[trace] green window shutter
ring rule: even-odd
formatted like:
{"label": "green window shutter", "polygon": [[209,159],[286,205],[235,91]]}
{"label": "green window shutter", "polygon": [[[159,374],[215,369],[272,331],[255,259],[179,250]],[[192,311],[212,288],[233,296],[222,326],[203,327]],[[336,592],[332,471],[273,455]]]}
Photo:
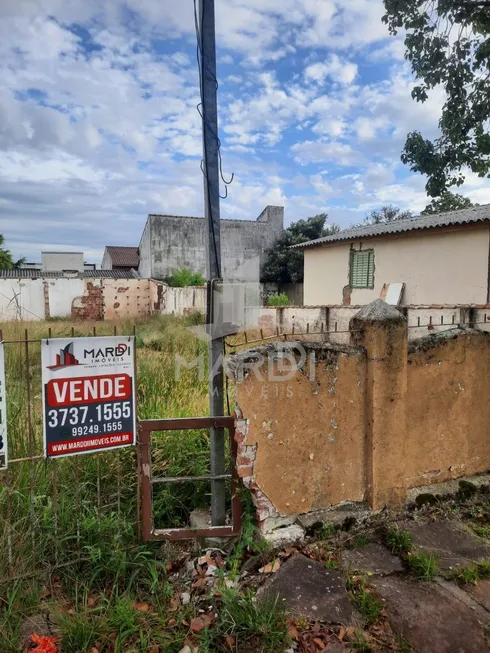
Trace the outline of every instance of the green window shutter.
{"label": "green window shutter", "polygon": [[374,288],[374,250],[363,250],[359,251],[351,250],[350,267],[350,284],[351,288]]}

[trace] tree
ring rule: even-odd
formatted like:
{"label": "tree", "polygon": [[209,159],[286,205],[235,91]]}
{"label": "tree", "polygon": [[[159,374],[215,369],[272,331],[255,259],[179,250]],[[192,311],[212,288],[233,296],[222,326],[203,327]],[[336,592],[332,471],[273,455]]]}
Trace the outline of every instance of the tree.
{"label": "tree", "polygon": [[302,282],[304,273],[303,250],[289,249],[293,245],[336,233],[341,229],[335,224],[325,227],[327,216],[326,212],[303,220],[297,221],[286,228],[281,236],[272,248],[267,251],[267,261],[263,268],[261,282],[281,283]]}
{"label": "tree", "polygon": [[439,197],[450,187],[462,185],[464,178],[462,170],[466,167],[481,177],[490,176],[490,136],[487,131],[490,117],[490,76],[489,69],[490,47],[490,0],[384,0],[386,12],[383,18],[393,35],[402,27],[406,30],[406,58],[411,62],[412,70],[420,82],[412,91],[412,98],[421,103],[428,99],[430,90],[441,84],[447,95],[439,122],[440,136],[433,141],[424,138],[419,131],[409,132],[401,159],[413,169],[428,176],[426,190],[429,197]]}
{"label": "tree", "polygon": [[373,210],[365,217],[364,222],[367,224],[382,224],[413,217],[412,211],[406,210],[402,210],[399,208],[392,205],[385,205],[379,209]]}
{"label": "tree", "polygon": [[447,191],[438,198],[432,200],[420,214],[431,214],[468,208],[475,206],[470,199],[459,194],[455,194]]}
{"label": "tree", "polygon": [[25,258],[22,258],[14,262],[12,255],[10,251],[4,247],[5,241],[4,236],[0,233],[0,269],[13,269],[20,268],[25,262]]}

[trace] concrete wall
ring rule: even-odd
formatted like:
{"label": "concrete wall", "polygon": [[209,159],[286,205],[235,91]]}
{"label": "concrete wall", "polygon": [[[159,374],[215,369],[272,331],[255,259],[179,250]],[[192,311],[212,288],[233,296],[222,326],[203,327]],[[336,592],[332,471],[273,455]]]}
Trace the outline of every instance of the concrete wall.
{"label": "concrete wall", "polygon": [[0,279],[0,321],[21,320],[32,320],[45,319],[45,306],[44,285],[42,279]]}
{"label": "concrete wall", "polygon": [[154,246],[158,246],[158,240],[153,241],[153,229],[152,229],[154,221],[152,214],[148,218],[143,231],[139,245],[140,261],[138,271],[141,277],[146,278],[151,278],[157,276],[152,274],[153,264],[152,252]]}
{"label": "concrete wall", "polygon": [[[238,460],[240,476],[249,487],[253,484],[260,488],[260,522],[279,516],[305,513],[347,500],[362,501],[365,493],[364,436],[365,409],[364,404],[366,364],[362,350],[329,345],[317,350],[308,349],[303,371],[297,372],[289,379],[276,357],[278,349],[272,345],[259,351],[264,357],[264,365],[260,367],[260,381],[253,372],[245,376],[242,382],[237,384],[237,401],[241,412],[247,420],[246,428],[239,428],[240,449]],[[240,365],[254,365],[254,359],[246,354],[240,358]],[[311,381],[307,372],[311,363],[318,371],[316,379]],[[300,354],[292,348],[288,350],[296,359]],[[316,362],[311,356],[315,350]]]}
{"label": "concrete wall", "polygon": [[413,342],[409,349],[407,375],[408,386],[407,399],[407,409],[410,427],[408,431],[407,448],[410,453],[406,460],[405,479],[407,486],[411,487],[444,481],[458,476],[475,474],[490,468],[490,439],[487,434],[490,421],[490,379],[488,372],[490,361],[490,339],[487,333],[456,333]]}
{"label": "concrete wall", "polygon": [[394,238],[368,239],[305,249],[304,301],[306,305],[343,304],[343,288],[349,284],[349,271],[350,249],[374,249],[374,289],[351,289],[351,304],[366,304],[379,297],[383,284],[393,282],[405,282],[405,289],[402,302],[406,304],[448,304],[471,303],[482,304],[487,302],[489,263],[489,233],[488,226],[474,229],[439,233],[408,234]]}
{"label": "concrete wall", "polygon": [[[159,311],[163,314],[167,314],[184,315],[190,312],[197,311],[203,314],[206,314],[206,300],[207,290],[205,286],[201,287],[197,286],[178,288],[170,287],[165,284],[160,284]],[[157,282],[152,281],[155,285]]]}
{"label": "concrete wall", "polygon": [[[322,340],[340,344],[349,344],[351,335],[349,328],[350,320],[362,307],[358,305],[343,306],[333,305],[329,306],[281,307],[245,307],[245,329],[250,332],[260,329],[268,336],[278,331],[279,335],[286,333],[307,341],[312,334],[320,335]],[[402,306],[398,309],[407,316],[408,324],[408,338],[411,340],[445,331],[450,331],[459,325],[474,326],[483,331],[490,331],[490,304],[474,306],[466,305],[438,305]]]}
{"label": "concrete wall", "polygon": [[73,271],[82,272],[84,269],[84,254],[80,252],[42,252],[42,270],[45,271],[61,272],[66,271]]}
{"label": "concrete wall", "polygon": [[238,474],[252,491],[261,528],[265,531],[291,522],[297,515],[331,508],[345,502],[365,503],[374,510],[401,505],[406,501],[408,490],[490,470],[490,441],[488,437],[490,380],[487,371],[490,366],[490,337],[489,332],[458,328],[408,342],[407,320],[400,312],[379,300],[356,312],[350,323],[351,345],[311,342],[273,343],[242,352],[230,358],[228,374],[236,384],[237,410]]}
{"label": "concrete wall", "polygon": [[58,317],[63,317],[70,316],[72,307],[73,298],[84,294],[87,282],[82,279],[61,279],[50,279],[44,280],[44,285],[48,290],[48,302],[45,308],[51,318]]}
{"label": "concrete wall", "polygon": [[[149,215],[140,243],[140,264],[139,271],[141,276],[165,280],[175,269],[185,268],[207,275],[207,223],[201,218],[160,215]],[[223,263],[222,277],[230,279],[258,281],[261,267],[266,260],[265,251],[274,244],[283,231],[283,207],[274,207],[268,206],[255,221],[221,220],[221,248]]]}
{"label": "concrete wall", "polygon": [[111,256],[110,255],[106,247],[104,250],[104,252],[101,264],[101,269],[106,270],[111,270],[113,269]]}
{"label": "concrete wall", "polygon": [[140,318],[151,314],[149,288],[151,280],[145,279],[104,279],[102,286],[103,290],[104,316],[104,320],[115,320],[125,318]]}
{"label": "concrete wall", "polygon": [[32,279],[0,279],[0,322],[15,320],[41,320],[58,317],[63,317],[81,320],[110,320],[139,318],[155,314],[170,314],[183,315],[192,311],[206,312],[206,287],[171,288],[161,282],[149,279],[65,278],[41,278]]}

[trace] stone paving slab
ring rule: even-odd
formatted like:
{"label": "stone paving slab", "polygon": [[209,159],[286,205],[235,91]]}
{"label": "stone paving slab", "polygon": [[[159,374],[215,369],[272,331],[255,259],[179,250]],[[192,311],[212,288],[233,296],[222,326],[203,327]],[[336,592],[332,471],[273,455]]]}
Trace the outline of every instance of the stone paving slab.
{"label": "stone paving slab", "polygon": [[382,577],[372,577],[372,583],[377,593],[384,603],[389,620],[395,632],[405,637],[418,653],[488,653],[488,647],[484,638],[482,625],[473,610],[436,584],[419,582],[394,575]]}
{"label": "stone paving slab", "polygon": [[490,621],[490,615],[487,611],[467,590],[468,587],[474,587],[469,585],[459,586],[456,582],[447,580],[441,577],[438,577],[433,580],[444,590],[446,594],[451,594],[455,598],[469,607],[479,619],[481,623],[486,623]]}
{"label": "stone paving slab", "polygon": [[319,620],[329,623],[348,625],[357,621],[355,612],[349,600],[345,585],[345,578],[336,569],[328,569],[321,564],[311,560],[300,554],[293,554],[267,581],[260,589],[257,595],[259,599],[279,597],[279,605],[289,612],[313,620]]}
{"label": "stone paving slab", "polygon": [[342,567],[346,570],[357,570],[376,575],[383,575],[403,571],[403,565],[399,557],[390,553],[384,546],[376,543],[370,543],[360,547],[346,550],[342,552],[341,557]]}
{"label": "stone paving slab", "polygon": [[[490,613],[490,584],[490,580],[481,580],[475,585],[469,585],[465,586],[465,591],[487,611]],[[489,615],[489,621],[490,619],[490,614]]]}
{"label": "stone paving slab", "polygon": [[458,570],[469,566],[483,560],[490,559],[490,547],[486,544],[465,530],[462,525],[452,522],[437,521],[424,524],[407,524],[405,528],[413,534],[414,548],[437,556],[440,568],[444,571]]}

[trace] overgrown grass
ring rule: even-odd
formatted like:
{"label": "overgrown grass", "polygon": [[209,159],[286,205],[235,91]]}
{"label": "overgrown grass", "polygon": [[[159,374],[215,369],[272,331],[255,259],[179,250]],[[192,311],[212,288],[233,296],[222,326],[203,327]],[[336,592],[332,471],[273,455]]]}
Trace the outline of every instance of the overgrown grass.
{"label": "overgrown grass", "polygon": [[267,306],[285,306],[290,305],[290,301],[288,295],[285,293],[276,293],[268,296],[267,301]]}
{"label": "overgrown grass", "polygon": [[490,578],[490,562],[485,561],[459,570],[455,575],[456,580],[462,584],[473,584],[475,585],[481,580]]}
{"label": "overgrown grass", "polygon": [[477,535],[481,538],[486,540],[490,539],[490,526],[489,526],[472,525],[472,528],[476,535]]}
{"label": "overgrown grass", "polygon": [[366,638],[365,634],[360,630],[355,630],[354,634],[350,643],[352,647],[352,649],[358,653],[372,653],[373,649]]}
{"label": "overgrown grass", "polygon": [[[279,606],[277,601],[262,601],[258,604],[251,593],[241,594],[233,590],[224,591],[221,605],[218,611],[218,621],[212,635],[215,645],[219,646],[219,641],[229,637],[234,638],[234,650],[243,651],[256,651],[260,653],[278,653],[284,650],[289,640],[287,618],[286,614]],[[209,648],[210,653],[220,648]]]}
{"label": "overgrown grass", "polygon": [[370,625],[376,622],[380,619],[383,608],[382,602],[376,595],[371,588],[367,587],[364,579],[358,576],[351,576],[347,582],[347,589],[353,605],[359,612],[362,616],[366,625]]}
{"label": "overgrown grass", "polygon": [[[0,519],[11,526],[0,529],[0,581],[11,574],[20,575],[62,564],[74,559],[86,558],[91,565],[102,544],[114,553],[115,564],[121,564],[122,550],[136,543],[137,480],[135,470],[135,449],[127,448],[123,450],[45,461],[41,458],[32,462],[12,463],[8,472],[0,474]],[[206,343],[185,327],[200,321],[194,316],[180,318],[165,316],[140,322],[136,327],[138,417],[145,418],[202,416],[208,414]],[[30,341],[27,357],[25,343],[5,344],[9,460],[42,455],[42,409],[40,343]],[[209,440],[207,431],[154,433],[153,437],[154,471],[176,476],[205,474],[209,469]],[[134,333],[132,323],[72,323],[65,321],[24,323],[12,322],[2,325],[4,341],[24,340],[26,327],[29,340],[51,337],[92,336],[94,326],[98,335],[113,335],[115,325],[119,335]],[[189,484],[167,489],[155,496],[155,517],[160,527],[185,525],[192,508],[209,506],[209,486],[196,489]],[[177,357],[188,363],[176,370]],[[29,424],[28,408],[32,418]]]}
{"label": "overgrown grass", "polygon": [[395,528],[389,528],[385,534],[385,540],[388,547],[392,553],[399,554],[407,554],[411,549],[413,541],[413,537],[411,533]]}
{"label": "overgrown grass", "polygon": [[[20,625],[35,614],[48,610],[55,619],[54,630],[59,632],[63,651],[148,651],[154,646],[169,653],[179,653],[190,634],[203,652],[226,650],[226,638],[233,636],[237,650],[282,651],[287,640],[286,618],[276,605],[256,605],[251,594],[242,595],[226,590],[218,601],[219,617],[210,630],[194,636],[190,631],[190,623],[197,615],[195,606],[175,606],[177,589],[168,581],[166,559],[156,555],[157,545],[139,545],[136,540],[137,502],[136,491],[135,450],[129,449],[56,460],[13,463],[0,486],[0,519],[11,527],[0,529],[0,580],[11,574],[34,574],[33,578],[0,586],[0,652],[17,653],[21,650]],[[169,317],[148,320],[136,326],[138,417],[145,418],[202,416],[208,414],[207,345],[185,326],[199,324],[201,317],[193,315],[185,319]],[[39,343],[29,343],[28,362],[24,343],[6,344],[6,364],[10,460],[42,454],[41,369]],[[152,462],[154,475],[199,475],[209,473],[209,438],[206,430],[153,433]],[[171,490],[163,484],[154,493],[154,517],[158,526],[183,526],[192,508],[209,506],[209,485],[180,484]],[[243,531],[229,560],[228,568],[238,574],[244,555],[267,551],[267,545],[255,539],[253,510],[245,498],[246,508]],[[30,340],[45,337],[72,337],[72,325],[64,321],[28,324]],[[25,325],[11,323],[4,326],[4,340],[22,340]],[[73,324],[74,335],[92,335],[94,324]],[[112,335],[114,324],[96,324],[97,335]],[[118,334],[132,334],[132,323],[117,324]],[[27,369],[30,389],[31,426],[29,430],[26,380]],[[175,359],[187,362],[176,371]],[[55,576],[44,573],[56,568]],[[41,571],[46,585],[40,585]]]}
{"label": "overgrown grass", "polygon": [[0,650],[3,653],[18,653],[20,646],[20,627],[23,620],[30,618],[37,608],[41,590],[40,585],[36,580],[23,581],[18,580],[11,583],[6,583],[0,586]]}
{"label": "overgrown grass", "polygon": [[414,551],[407,552],[406,558],[408,566],[409,572],[412,576],[420,580],[427,581],[431,581],[439,572],[439,565],[436,556],[422,552]]}

